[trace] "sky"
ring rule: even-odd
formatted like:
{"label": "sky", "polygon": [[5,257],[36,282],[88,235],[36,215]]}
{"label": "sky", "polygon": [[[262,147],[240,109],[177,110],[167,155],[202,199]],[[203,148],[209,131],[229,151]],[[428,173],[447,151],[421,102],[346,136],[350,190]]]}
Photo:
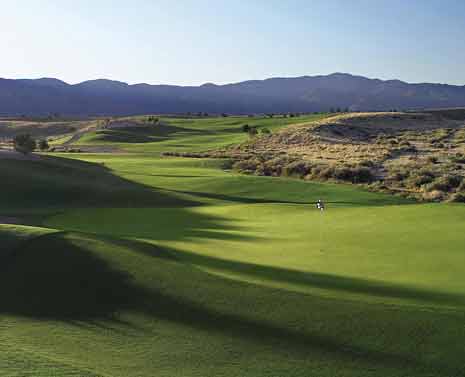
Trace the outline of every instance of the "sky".
{"label": "sky", "polygon": [[465,85],[465,0],[260,0],[64,0],[0,0],[0,78],[29,78],[54,77],[72,83],[99,78],[105,78],[133,83],[197,85],[209,82],[220,84],[273,77],[288,77],[345,72],[374,78],[403,80],[409,82],[436,82]]}

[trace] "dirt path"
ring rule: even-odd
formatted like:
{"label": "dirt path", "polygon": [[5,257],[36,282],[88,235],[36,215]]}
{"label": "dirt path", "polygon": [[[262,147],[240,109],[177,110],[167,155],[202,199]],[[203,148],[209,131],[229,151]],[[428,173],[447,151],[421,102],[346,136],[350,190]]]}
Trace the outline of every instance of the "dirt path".
{"label": "dirt path", "polygon": [[61,144],[63,146],[68,146],[75,143],[86,133],[91,131],[95,131],[99,129],[100,127],[97,125],[92,125],[81,129],[72,135],[72,137],[68,140]]}

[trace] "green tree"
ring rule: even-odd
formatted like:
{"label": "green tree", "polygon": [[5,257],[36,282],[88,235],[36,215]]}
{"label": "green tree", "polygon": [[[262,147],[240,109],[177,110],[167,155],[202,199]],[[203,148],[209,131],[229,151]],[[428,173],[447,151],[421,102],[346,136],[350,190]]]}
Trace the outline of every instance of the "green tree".
{"label": "green tree", "polygon": [[19,152],[25,154],[27,154],[35,150],[36,146],[36,141],[28,134],[20,134],[16,136],[15,136],[13,140],[14,145],[14,149]]}
{"label": "green tree", "polygon": [[49,149],[50,147],[47,140],[45,139],[44,139],[40,141],[38,146],[41,151],[45,151]]}
{"label": "green tree", "polygon": [[248,133],[249,137],[251,137],[251,138],[256,136],[258,133],[257,129],[254,127],[250,127]]}

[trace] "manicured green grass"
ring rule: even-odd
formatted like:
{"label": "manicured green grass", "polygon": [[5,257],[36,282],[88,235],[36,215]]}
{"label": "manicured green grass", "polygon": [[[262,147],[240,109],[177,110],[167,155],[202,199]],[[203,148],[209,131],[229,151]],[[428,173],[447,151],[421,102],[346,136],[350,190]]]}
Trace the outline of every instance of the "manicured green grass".
{"label": "manicured green grass", "polygon": [[2,200],[0,204],[1,215],[17,215],[26,216],[43,213],[61,211],[67,208],[84,207],[134,207],[157,206],[173,206],[189,204],[169,194],[157,191],[150,187],[119,177],[103,164],[93,164],[82,161],[55,157],[43,156],[38,160],[0,160],[0,168],[3,180],[1,190]]}
{"label": "manicured green grass", "polygon": [[171,118],[160,118],[161,125],[148,125],[144,127],[127,127],[123,129],[110,129],[86,133],[75,145],[102,145],[111,144],[132,152],[192,151],[202,151],[242,142],[248,139],[248,135],[242,132],[242,126],[246,124],[259,130],[265,128],[275,131],[287,125],[293,124],[306,123],[324,118],[328,114],[317,114],[291,118],[237,117],[193,119]]}
{"label": "manicured green grass", "polygon": [[24,244],[27,240],[36,238],[37,237],[54,232],[54,230],[46,228],[29,226],[17,225],[0,224],[0,240],[1,244],[0,255],[0,262],[4,264],[3,258],[10,257],[15,251],[19,250],[20,246]]}
{"label": "manicured green grass", "polygon": [[[465,305],[465,282],[461,278],[465,261],[463,228],[465,217],[463,206],[422,205],[366,207],[363,194],[358,199],[354,194],[345,202],[341,192],[342,203],[333,207],[330,202],[324,215],[315,210],[312,204],[298,201],[292,202],[292,195],[282,198],[283,203],[269,202],[255,204],[246,197],[235,197],[228,203],[199,207],[127,209],[82,209],[68,212],[49,220],[48,225],[69,230],[149,241],[161,246],[178,250],[181,256],[206,269],[236,278],[288,288],[326,294],[363,295],[383,302],[405,300],[428,305],[442,304]],[[237,267],[235,262],[264,267],[265,275]],[[345,278],[367,283],[367,289],[346,287]],[[334,285],[319,284],[320,280],[335,281]],[[212,262],[209,258],[220,259],[219,263]],[[445,253],[439,255],[444,248],[448,248]]]}
{"label": "manicured green grass", "polygon": [[[240,175],[222,170],[223,160],[159,158],[155,152],[169,149],[185,137],[171,133],[165,141],[123,145],[139,153],[115,154],[70,154],[34,161],[0,161],[0,167],[7,176],[1,190],[9,200],[0,205],[1,212],[20,217],[38,213],[42,228],[0,225],[0,376],[138,376],[189,377],[222,376],[273,377],[396,376],[449,377],[465,376],[463,339],[465,335],[465,209],[464,205],[416,204],[402,198],[367,192],[352,186]],[[201,149],[222,143],[219,135],[186,136],[180,149]],[[174,127],[199,128],[197,121],[175,120]],[[319,197],[328,203],[324,214],[313,207]],[[208,120],[219,129],[234,118]],[[226,132],[224,141],[236,140]]]}
{"label": "manicured green grass", "polygon": [[[372,376],[383,375],[450,376],[461,375],[462,338],[465,334],[462,311],[438,307],[426,310],[402,305],[389,305],[346,297],[346,288],[338,296],[327,298],[321,295],[291,289],[284,284],[280,288],[258,282],[252,283],[211,274],[193,264],[176,250],[152,246],[139,242],[70,233],[48,235],[28,244],[0,278],[2,294],[2,332],[0,361],[9,368],[2,370],[3,375],[19,375],[18,367],[32,375],[175,376],[223,376],[236,375],[267,376],[275,374],[297,376],[319,375]],[[227,262],[228,270],[243,269],[260,279],[266,273],[281,280],[291,279],[293,275],[281,268],[268,271],[262,267]],[[376,290],[369,281],[346,278],[340,284],[355,290]],[[327,276],[314,284],[338,285],[337,276]],[[222,263],[220,259],[213,258],[208,264]],[[388,291],[380,289],[377,294],[384,297]],[[402,288],[397,286],[395,290],[401,294]]]}

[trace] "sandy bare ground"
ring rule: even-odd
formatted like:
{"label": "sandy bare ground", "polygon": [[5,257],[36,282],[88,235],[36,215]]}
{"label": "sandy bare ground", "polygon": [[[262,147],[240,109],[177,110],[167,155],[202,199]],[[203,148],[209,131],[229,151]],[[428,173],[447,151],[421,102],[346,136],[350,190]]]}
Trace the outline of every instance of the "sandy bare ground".
{"label": "sandy bare ground", "polygon": [[[239,156],[244,152],[246,154],[276,156],[291,155],[313,163],[339,166],[343,166],[348,163],[356,164],[364,162],[372,163],[379,166],[375,174],[382,177],[396,165],[407,165],[416,160],[435,156],[440,163],[436,167],[447,168],[451,157],[465,155],[465,120],[447,118],[444,114],[418,113],[385,113],[356,113],[337,115],[315,122],[289,126],[267,137],[259,137],[245,145],[230,148],[228,154]],[[451,173],[465,175],[465,168],[461,168]]]}
{"label": "sandy bare ground", "polygon": [[341,141],[346,140],[363,141],[381,134],[388,135],[396,135],[411,131],[430,131],[447,128],[452,129],[457,129],[461,128],[465,125],[465,121],[451,119],[444,117],[439,114],[423,113],[357,113],[340,115],[326,119],[316,124],[312,131],[316,134],[330,141],[334,140]]}
{"label": "sandy bare ground", "polygon": [[137,127],[144,128],[148,126],[148,124],[144,123],[136,122],[134,121],[122,120],[120,121],[111,121],[106,127],[106,128],[111,129],[123,129]]}
{"label": "sandy bare ground", "polygon": [[97,122],[91,121],[81,121],[59,122],[43,122],[21,121],[10,121],[0,120],[0,138],[6,139],[10,139],[17,135],[26,133],[35,138],[47,138],[70,134],[93,125]]}

